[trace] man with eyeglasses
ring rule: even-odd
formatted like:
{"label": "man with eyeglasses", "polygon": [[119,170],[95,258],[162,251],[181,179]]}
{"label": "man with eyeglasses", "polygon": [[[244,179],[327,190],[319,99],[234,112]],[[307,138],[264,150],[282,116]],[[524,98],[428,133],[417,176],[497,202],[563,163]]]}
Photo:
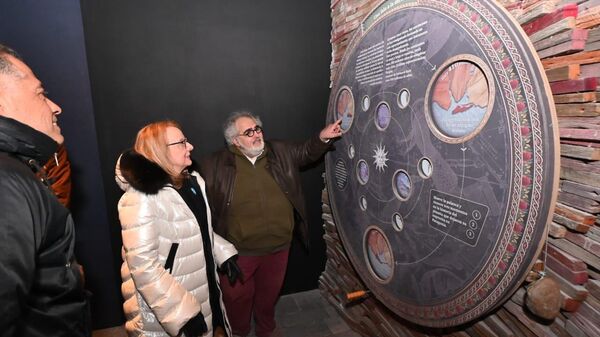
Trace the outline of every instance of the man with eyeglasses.
{"label": "man with eyeglasses", "polygon": [[201,169],[207,185],[207,193],[212,210],[213,225],[216,232],[235,245],[239,253],[238,264],[242,273],[241,282],[228,283],[225,276],[221,277],[223,297],[234,335],[245,336],[250,333],[252,314],[256,322],[255,333],[257,337],[270,337],[281,336],[274,319],[275,307],[284,279],[292,236],[295,231],[308,249],[308,233],[306,210],[299,169],[316,161],[329,149],[330,140],[341,136],[340,120],[327,126],[318,134],[302,143],[295,143],[283,141],[264,141],[261,119],[249,112],[235,112],[224,122],[224,134],[228,147],[202,160]]}

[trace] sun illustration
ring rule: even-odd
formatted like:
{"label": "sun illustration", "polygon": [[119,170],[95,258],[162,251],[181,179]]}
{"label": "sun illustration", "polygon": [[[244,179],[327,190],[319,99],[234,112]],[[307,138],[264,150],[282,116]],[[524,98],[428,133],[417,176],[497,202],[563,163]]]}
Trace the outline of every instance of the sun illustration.
{"label": "sun illustration", "polygon": [[389,159],[387,157],[388,152],[385,150],[385,146],[384,146],[380,143],[376,148],[374,151],[375,154],[373,156],[375,165],[377,170],[383,172],[385,167],[387,167],[386,163]]}

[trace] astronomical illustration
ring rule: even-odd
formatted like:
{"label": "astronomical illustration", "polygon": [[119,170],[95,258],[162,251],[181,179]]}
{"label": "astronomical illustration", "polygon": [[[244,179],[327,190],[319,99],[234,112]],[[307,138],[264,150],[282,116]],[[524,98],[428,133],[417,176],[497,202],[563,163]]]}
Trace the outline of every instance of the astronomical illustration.
{"label": "astronomical illustration", "polygon": [[399,316],[416,324],[433,327],[451,327],[469,322],[501,305],[523,281],[540,250],[556,196],[558,177],[558,137],[552,126],[556,120],[539,60],[510,16],[493,2],[449,0],[390,0],[381,2],[364,20],[349,44],[332,87],[326,122],[342,119],[343,134],[326,157],[326,177],[331,208],[338,232],[349,260],[374,297]]}
{"label": "astronomical illustration", "polygon": [[402,217],[399,213],[394,213],[392,217],[392,222],[393,226],[396,231],[402,231],[404,227],[404,223]]}
{"label": "astronomical illustration", "polygon": [[367,200],[365,196],[360,196],[359,201],[359,205],[361,210],[366,211],[367,209]]}
{"label": "astronomical illustration", "polygon": [[349,130],[352,124],[354,117],[354,100],[353,96],[351,92],[348,88],[342,88],[339,93],[337,97],[336,109],[337,113],[337,119],[342,119],[341,126],[342,131],[345,132]]}
{"label": "astronomical illustration", "polygon": [[377,107],[375,113],[375,118],[374,120],[378,129],[384,131],[389,126],[391,119],[391,114],[390,107],[385,103],[380,103]]}
{"label": "astronomical illustration", "polygon": [[399,92],[397,102],[398,102],[398,106],[402,109],[406,108],[409,105],[410,101],[410,91],[404,88]]}
{"label": "astronomical illustration", "polygon": [[393,190],[397,197],[401,200],[407,200],[410,195],[412,186],[411,180],[407,172],[403,170],[399,170],[394,174],[393,179]]}
{"label": "astronomical illustration", "polygon": [[[427,109],[427,119],[433,132],[443,140],[456,143],[473,138],[482,127],[492,110],[494,88],[488,84],[487,77],[491,77],[491,71],[487,70],[483,61],[471,55],[457,55],[444,63],[434,78],[432,84],[426,93]],[[481,69],[486,68],[487,75]]]}
{"label": "astronomical illustration", "polygon": [[425,179],[430,178],[433,172],[433,167],[431,161],[427,158],[421,158],[419,161],[418,167],[418,171],[420,176]]}
{"label": "astronomical illustration", "polygon": [[358,166],[356,171],[357,173],[358,181],[363,185],[367,183],[369,179],[369,167],[365,160],[359,160],[357,166]]}
{"label": "astronomical illustration", "polygon": [[362,101],[362,107],[363,111],[368,111],[368,110],[370,106],[370,99],[368,95],[364,95]]}
{"label": "astronomical illustration", "polygon": [[394,266],[392,250],[384,234],[377,227],[368,229],[365,233],[365,243],[366,259],[370,268],[373,273],[379,280],[384,281],[389,280],[392,275]]}

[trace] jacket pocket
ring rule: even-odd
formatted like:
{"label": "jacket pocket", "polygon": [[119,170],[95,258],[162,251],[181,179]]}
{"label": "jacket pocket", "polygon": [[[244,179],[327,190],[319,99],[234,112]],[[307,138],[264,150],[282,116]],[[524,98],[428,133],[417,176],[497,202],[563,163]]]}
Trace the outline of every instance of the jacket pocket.
{"label": "jacket pocket", "polygon": [[172,243],[169,252],[168,256],[166,260],[164,268],[171,274],[172,273],[172,269],[174,262],[179,243]]}

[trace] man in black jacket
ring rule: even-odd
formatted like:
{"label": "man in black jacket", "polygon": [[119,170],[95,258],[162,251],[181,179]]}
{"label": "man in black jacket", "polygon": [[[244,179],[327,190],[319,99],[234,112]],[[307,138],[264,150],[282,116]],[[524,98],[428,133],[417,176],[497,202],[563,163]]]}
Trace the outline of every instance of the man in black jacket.
{"label": "man in black jacket", "polygon": [[295,230],[304,244],[308,247],[308,230],[306,222],[306,208],[300,178],[300,168],[316,161],[328,150],[330,140],[341,135],[340,120],[327,126],[318,134],[302,143],[279,141],[264,141],[261,120],[249,112],[233,113],[224,125],[225,138],[229,146],[202,161],[201,172],[206,182],[208,196],[212,210],[214,230],[235,245],[239,253],[238,264],[242,273],[242,282],[231,284],[221,279],[224,301],[234,335],[245,336],[250,332],[252,314],[256,322],[256,337],[278,336],[274,319],[274,307],[284,280],[292,234]]}
{"label": "man in black jacket", "polygon": [[60,107],[46,97],[41,83],[29,68],[12,49],[0,44],[0,335],[5,336],[90,336],[90,328],[88,304],[82,285],[83,281],[78,266],[74,260],[74,227],[70,213],[58,200],[51,190],[42,167],[55,152],[63,137],[57,123],[57,116],[61,111]]}

